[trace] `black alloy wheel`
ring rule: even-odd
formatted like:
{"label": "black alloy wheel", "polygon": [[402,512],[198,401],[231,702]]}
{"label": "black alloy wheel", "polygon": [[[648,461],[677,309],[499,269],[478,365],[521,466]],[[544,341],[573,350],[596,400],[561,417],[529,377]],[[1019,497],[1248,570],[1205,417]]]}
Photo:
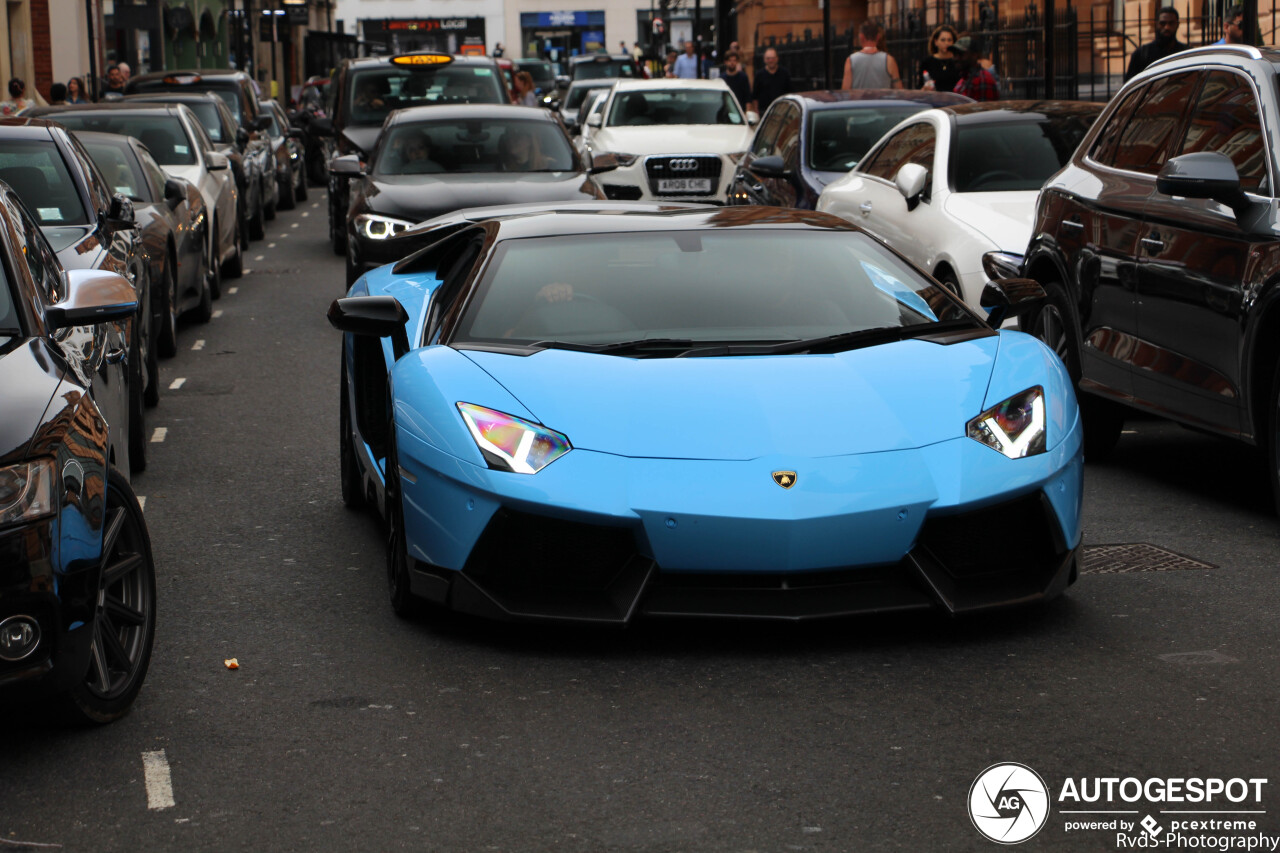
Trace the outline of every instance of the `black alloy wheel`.
{"label": "black alloy wheel", "polygon": [[340,377],[340,472],[341,494],[344,505],[353,509],[363,508],[366,503],[363,487],[363,480],[356,457],[352,437],[352,425],[349,400],[349,387],[344,359]]}
{"label": "black alloy wheel", "polygon": [[156,614],[155,571],[150,540],[141,508],[128,482],[118,471],[111,469],[108,478],[99,583],[88,669],[83,679],[61,698],[67,718],[79,723],[109,723],[123,716],[134,702],[145,679],[153,646]]}
{"label": "black alloy wheel", "polygon": [[176,333],[178,312],[177,307],[176,276],[172,268],[172,258],[165,266],[165,270],[160,289],[160,326],[158,338],[158,352],[161,357],[170,358],[176,355],[177,347]]}
{"label": "black alloy wheel", "polygon": [[[143,379],[143,363],[139,345],[136,339],[130,343],[128,358],[129,381],[128,396],[129,420],[128,436],[130,472],[134,474],[145,471],[147,462],[147,440],[145,418]],[[135,335],[140,331],[134,326],[133,331]]]}

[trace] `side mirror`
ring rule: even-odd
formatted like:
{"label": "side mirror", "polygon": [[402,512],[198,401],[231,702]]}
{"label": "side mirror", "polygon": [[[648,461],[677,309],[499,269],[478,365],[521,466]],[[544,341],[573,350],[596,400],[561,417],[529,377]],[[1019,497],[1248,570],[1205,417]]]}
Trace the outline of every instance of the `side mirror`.
{"label": "side mirror", "polygon": [[615,153],[609,152],[594,155],[589,169],[589,174],[599,174],[617,169],[621,165]]}
{"label": "side mirror", "polygon": [[209,151],[205,153],[206,167],[210,171],[225,170],[229,168],[229,161],[226,155],[219,152]]}
{"label": "side mirror", "polygon": [[327,117],[315,117],[310,120],[309,127],[310,132],[318,136],[327,137],[331,137],[335,135],[332,119]]}
{"label": "side mirror", "polygon": [[69,327],[124,320],[136,314],[138,307],[137,293],[131,284],[120,275],[102,270],[67,270],[65,276],[67,297],[46,310],[46,320],[53,330]]}
{"label": "side mirror", "polygon": [[304,139],[305,137],[304,131],[300,128],[291,126],[287,132],[287,136],[296,139]]}
{"label": "side mirror", "polygon": [[925,167],[914,163],[907,163],[900,168],[894,180],[896,186],[906,201],[908,210],[914,210],[920,200],[927,183],[929,172]]}
{"label": "side mirror", "polygon": [[236,130],[235,135],[235,143],[238,148],[243,149],[247,146],[250,140],[250,136],[249,131],[242,127]]}
{"label": "side mirror", "polygon": [[755,127],[759,122],[760,118],[758,113],[752,110],[746,112],[746,120],[749,126]]}
{"label": "side mirror", "polygon": [[1165,195],[1216,200],[1229,205],[1238,213],[1241,206],[1247,206],[1247,200],[1241,188],[1238,172],[1230,158],[1218,152],[1196,152],[1175,157],[1166,162],[1157,175],[1157,191]]}
{"label": "side mirror", "polygon": [[360,177],[364,175],[364,169],[361,163],[359,155],[352,154],[337,157],[332,160],[330,164],[330,173],[337,176],[343,176],[351,178]]}
{"label": "side mirror", "polygon": [[164,190],[164,198],[170,209],[174,209],[187,198],[185,182],[179,180],[174,178],[169,178],[165,181]]}
{"label": "side mirror", "polygon": [[603,116],[599,113],[593,113],[587,117],[586,122],[587,126],[594,128],[600,128],[603,124]]}
{"label": "side mirror", "polygon": [[258,131],[266,131],[271,127],[272,121],[270,115],[259,114],[254,121],[253,124],[254,129]]}
{"label": "side mirror", "polygon": [[986,283],[980,298],[980,306],[988,311],[988,323],[994,328],[998,328],[1008,319],[1026,314],[1040,306],[1047,297],[1045,290],[1039,283],[1031,279],[1017,278]]}
{"label": "side mirror", "polygon": [[105,217],[105,225],[112,231],[132,229],[136,227],[136,222],[133,201],[125,195],[117,193],[113,195],[110,206]]}
{"label": "side mirror", "polygon": [[345,333],[378,337],[392,337],[394,356],[398,359],[409,352],[409,347],[406,326],[410,316],[394,296],[355,296],[335,299],[327,314],[328,321],[334,328]]}
{"label": "side mirror", "polygon": [[770,155],[752,160],[748,167],[750,171],[760,177],[781,179],[790,177],[791,173],[787,168],[782,157],[777,155]]}

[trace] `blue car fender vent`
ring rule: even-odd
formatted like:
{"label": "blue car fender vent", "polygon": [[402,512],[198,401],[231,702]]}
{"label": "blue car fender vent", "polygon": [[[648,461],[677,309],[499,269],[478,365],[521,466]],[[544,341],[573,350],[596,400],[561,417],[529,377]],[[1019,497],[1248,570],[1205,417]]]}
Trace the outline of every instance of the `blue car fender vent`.
{"label": "blue car fender vent", "polygon": [[504,509],[495,513],[472,551],[450,596],[455,609],[514,619],[548,619],[626,624],[635,611],[637,602],[654,571],[653,561],[638,554],[634,532],[630,528],[588,524]]}
{"label": "blue car fender vent", "polygon": [[1041,491],[1013,500],[967,512],[927,518],[915,546],[908,555],[907,564],[937,599],[938,603],[952,614],[1012,605],[1022,605],[1056,596],[1076,577],[1077,550],[1067,546],[1052,506]]}

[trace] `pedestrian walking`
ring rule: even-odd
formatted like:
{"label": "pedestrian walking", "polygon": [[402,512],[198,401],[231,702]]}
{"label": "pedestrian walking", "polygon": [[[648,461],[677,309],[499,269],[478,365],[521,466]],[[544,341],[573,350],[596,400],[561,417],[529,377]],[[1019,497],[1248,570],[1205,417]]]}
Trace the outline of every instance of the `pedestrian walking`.
{"label": "pedestrian walking", "polygon": [[961,78],[953,88],[954,92],[971,98],[976,101],[993,101],[999,99],[999,86],[993,74],[983,66],[977,49],[973,44],[973,38],[964,34],[955,43],[954,50],[960,62]]}
{"label": "pedestrian walking", "polygon": [[925,82],[922,88],[944,92],[952,92],[962,76],[959,61],[952,49],[959,37],[955,29],[948,25],[943,25],[936,28],[930,36],[928,47],[930,55],[921,62],[922,74]]}
{"label": "pedestrian walking", "polygon": [[761,114],[777,97],[790,93],[792,85],[789,72],[779,64],[779,58],[776,50],[770,46],[764,53],[764,67],[756,75],[752,90],[752,102],[747,109]]}
{"label": "pedestrian walking", "polygon": [[752,99],[751,83],[744,69],[741,65],[739,53],[731,50],[727,55],[721,76],[735,96],[744,110]]}
{"label": "pedestrian walking", "polygon": [[846,58],[842,90],[903,88],[897,63],[891,56],[879,48],[884,34],[883,26],[868,19],[859,28],[861,49]]}
{"label": "pedestrian walking", "polygon": [[1170,5],[1159,10],[1155,24],[1155,39],[1141,46],[1134,51],[1124,78],[1127,81],[1158,60],[1178,52],[1188,49],[1188,45],[1179,41],[1176,36],[1180,23],[1179,13]]}

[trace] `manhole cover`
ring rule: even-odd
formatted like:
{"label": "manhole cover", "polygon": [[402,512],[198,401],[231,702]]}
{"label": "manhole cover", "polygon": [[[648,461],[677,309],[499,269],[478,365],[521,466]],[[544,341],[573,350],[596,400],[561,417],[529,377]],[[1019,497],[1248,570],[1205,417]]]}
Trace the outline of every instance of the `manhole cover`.
{"label": "manhole cover", "polygon": [[1126,573],[1137,572],[1158,572],[1201,569],[1213,569],[1217,567],[1147,543],[1090,546],[1084,549],[1082,572],[1088,574]]}

